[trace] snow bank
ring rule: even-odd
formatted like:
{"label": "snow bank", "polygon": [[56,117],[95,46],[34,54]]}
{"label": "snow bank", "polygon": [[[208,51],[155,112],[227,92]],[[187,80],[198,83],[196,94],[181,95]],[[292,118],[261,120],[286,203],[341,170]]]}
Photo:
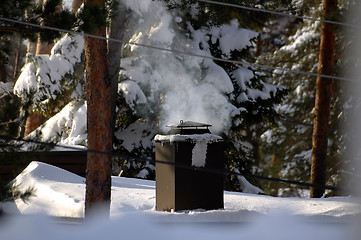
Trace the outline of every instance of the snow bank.
{"label": "snow bank", "polygon": [[[353,216],[361,213],[361,207],[357,199],[349,197],[337,197],[322,199],[280,198],[261,195],[247,194],[236,192],[224,192],[224,210],[202,211],[194,211],[175,213],[170,213],[158,212],[154,210],[155,202],[155,181],[118,177],[112,176],[112,193],[111,214],[114,218],[127,212],[137,213],[147,215],[153,215],[172,218],[174,220],[187,220],[191,218],[197,219],[198,218],[209,221],[233,222],[242,221],[242,212],[248,212],[254,215],[263,215],[281,211],[281,210],[293,215],[315,216],[342,217]],[[85,192],[85,179],[72,173],[44,163],[36,162],[32,162],[13,182],[19,184],[21,189],[25,189],[32,186],[36,189],[35,196],[31,197],[28,203],[24,203],[21,199],[14,202],[21,213],[45,213],[54,216],[61,216],[82,217]]]}
{"label": "snow bank", "polygon": [[52,240],[75,239],[97,240],[99,239],[110,240],[120,238],[138,240],[162,240],[160,239],[175,240],[191,239],[198,240],[217,240],[221,239],[234,240],[248,240],[252,239],[273,240],[287,239],[298,240],[310,239],[325,240],[354,240],[358,238],[356,227],[342,224],[323,224],[311,223],[299,218],[293,217],[286,214],[280,214],[268,217],[262,217],[256,218],[253,222],[245,224],[222,224],[209,222],[203,223],[190,222],[186,223],[176,223],[160,221],[158,217],[145,217],[141,215],[125,214],[114,220],[96,219],[80,226],[75,225],[70,226],[55,224],[49,219],[43,216],[34,216],[26,218],[17,218],[0,225],[0,239],[22,240],[26,239],[33,240]]}
{"label": "snow bank", "polygon": [[21,214],[29,214],[44,213],[53,216],[76,217],[84,216],[84,210],[83,203],[84,205],[83,194],[85,197],[85,190],[84,179],[77,175],[68,172],[62,169],[39,162],[31,162],[27,168],[13,181],[16,185],[20,185],[21,188],[35,187],[35,196],[28,203],[21,200],[15,202]]}
{"label": "snow bank", "polygon": [[[155,211],[155,185],[153,181],[116,177],[112,177],[112,188],[111,220],[95,219],[80,226],[74,225],[70,226],[55,224],[46,217],[35,215],[13,219],[0,225],[0,239],[53,239],[112,239],[122,237],[128,239],[205,239],[209,240],[216,239],[303,239],[313,238],[320,240],[332,240],[357,239],[356,225],[348,224],[347,218],[361,213],[360,206],[356,199],[339,197],[323,199],[280,198],[232,192],[225,192],[224,196],[225,204],[224,210],[214,210],[210,211],[196,210],[172,213]],[[15,200],[15,208],[23,214],[32,214],[41,213],[53,216],[82,217],[84,213],[83,209],[85,190],[85,179],[56,167],[37,162],[33,162],[13,181],[23,189],[33,185],[36,189],[35,195],[26,203],[21,200]],[[5,208],[7,204],[1,204],[6,213],[12,208]]]}

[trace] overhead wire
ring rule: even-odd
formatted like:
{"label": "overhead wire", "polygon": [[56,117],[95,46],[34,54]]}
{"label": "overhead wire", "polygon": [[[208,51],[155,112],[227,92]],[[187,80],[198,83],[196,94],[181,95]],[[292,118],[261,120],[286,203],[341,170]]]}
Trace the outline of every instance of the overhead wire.
{"label": "overhead wire", "polygon": [[[268,181],[279,182],[287,184],[303,186],[304,187],[310,187],[324,189],[333,190],[337,191],[339,189],[337,187],[328,185],[322,185],[303,182],[292,180],[284,179],[269,177],[241,172],[230,171],[225,169],[217,169],[205,167],[197,167],[189,165],[172,162],[163,161],[152,159],[146,159],[130,154],[125,154],[113,152],[108,152],[81,148],[67,145],[63,145],[51,142],[45,142],[36,140],[26,139],[18,137],[14,137],[5,135],[0,135],[0,139],[8,141],[30,143],[38,144],[42,146],[49,147],[58,147],[71,150],[82,151],[90,153],[105,155],[112,157],[116,157],[125,158],[130,161],[146,162],[156,164],[165,164],[173,166],[177,168],[181,168],[191,170],[204,172],[225,175],[225,176],[229,175],[242,176],[248,178],[263,180]],[[8,152],[2,152],[5,154]]]}
{"label": "overhead wire", "polygon": [[259,8],[246,6],[242,5],[229,3],[210,0],[197,0],[195,1],[202,2],[212,4],[229,7],[238,8],[251,11],[255,11],[260,12],[287,17],[292,18],[307,20],[315,21],[337,25],[342,26],[354,28],[361,28],[361,26],[355,24],[336,21],[329,20],[325,19],[316,18],[305,16],[298,15],[294,15],[287,13],[276,11]]}
{"label": "overhead wire", "polygon": [[343,77],[316,73],[297,70],[286,68],[277,67],[255,63],[251,63],[244,61],[226,59],[207,55],[181,51],[182,50],[173,49],[151,45],[134,42],[131,41],[127,42],[123,40],[107,37],[99,36],[82,32],[80,32],[42,25],[1,17],[0,16],[0,21],[3,21],[12,23],[19,24],[42,29],[61,32],[71,34],[79,34],[85,37],[89,37],[102,40],[109,41],[117,42],[123,44],[127,44],[157,50],[185,55],[222,62],[236,64],[241,65],[247,67],[259,68],[265,70],[272,70],[274,74],[279,74],[278,71],[286,72],[290,72],[290,73],[308,76],[317,77],[319,76],[324,78],[337,80],[351,82],[356,82],[360,80]]}

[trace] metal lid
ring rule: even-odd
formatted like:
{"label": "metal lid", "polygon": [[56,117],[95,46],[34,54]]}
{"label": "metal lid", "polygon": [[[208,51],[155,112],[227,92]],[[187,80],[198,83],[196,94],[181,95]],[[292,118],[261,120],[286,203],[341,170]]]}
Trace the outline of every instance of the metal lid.
{"label": "metal lid", "polygon": [[204,123],[195,122],[191,121],[186,121],[180,120],[180,123],[178,124],[173,124],[167,125],[167,127],[176,128],[196,128],[194,129],[201,128],[207,128],[211,126],[213,126],[212,125]]}
{"label": "metal lid", "polygon": [[180,120],[180,123],[178,124],[171,124],[166,126],[171,128],[171,130],[167,133],[170,134],[199,134],[210,133],[210,130],[207,128],[213,125],[208,124],[195,122],[191,121],[186,121]]}

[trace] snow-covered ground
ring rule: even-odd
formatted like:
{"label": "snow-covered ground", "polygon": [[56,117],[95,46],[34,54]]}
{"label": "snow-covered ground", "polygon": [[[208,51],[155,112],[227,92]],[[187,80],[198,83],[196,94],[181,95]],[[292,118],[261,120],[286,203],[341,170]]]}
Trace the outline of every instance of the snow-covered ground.
{"label": "snow-covered ground", "polygon": [[279,198],[259,195],[230,192],[224,192],[224,209],[208,211],[198,210],[185,211],[172,213],[155,211],[155,181],[116,177],[112,178],[111,220],[95,219],[90,222],[78,225],[62,225],[49,220],[48,216],[71,217],[83,217],[84,211],[85,179],[81,177],[56,167],[38,162],[32,162],[14,181],[23,189],[34,186],[36,190],[35,195],[26,202],[19,199],[14,202],[9,202],[1,205],[6,212],[13,213],[16,217],[20,212],[21,215],[0,225],[0,239],[111,239],[116,237],[126,239],[319,239],[358,239],[357,228],[358,221],[361,211],[361,206],[358,199],[350,197],[337,197],[322,199]]}

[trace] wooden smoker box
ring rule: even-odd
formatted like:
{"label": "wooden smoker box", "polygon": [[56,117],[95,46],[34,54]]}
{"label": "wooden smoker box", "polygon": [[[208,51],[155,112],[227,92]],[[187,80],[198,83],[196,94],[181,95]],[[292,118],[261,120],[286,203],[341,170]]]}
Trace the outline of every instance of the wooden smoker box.
{"label": "wooden smoker box", "polygon": [[[158,135],[155,137],[156,159],[156,209],[162,211],[175,211],[197,209],[203,209],[207,210],[224,208],[223,189],[223,175],[219,173],[224,169],[224,141],[220,136],[214,135],[208,130],[209,124],[205,124],[192,122],[182,122],[178,125],[171,125],[172,128],[168,135]],[[205,163],[199,166],[199,162],[195,161],[194,157],[199,157],[202,148],[205,155]],[[218,173],[206,171],[200,171],[203,169],[218,170]],[[193,166],[199,167],[198,170]]]}

